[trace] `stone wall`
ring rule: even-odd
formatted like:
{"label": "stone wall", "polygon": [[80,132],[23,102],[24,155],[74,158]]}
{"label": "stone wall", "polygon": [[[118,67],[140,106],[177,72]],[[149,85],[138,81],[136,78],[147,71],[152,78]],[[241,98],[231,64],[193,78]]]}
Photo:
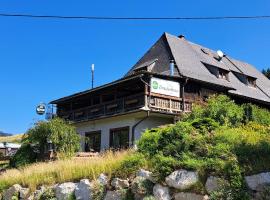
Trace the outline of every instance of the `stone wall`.
{"label": "stone wall", "polygon": [[[48,187],[43,186],[32,192],[28,189],[16,184],[3,192],[2,199],[7,200],[23,199],[32,200],[47,199],[56,200],[70,200],[74,199],[83,200],[123,200],[127,199],[144,200],[169,200],[173,199],[178,200],[205,200],[209,199],[209,194],[219,190],[223,184],[226,184],[226,180],[213,176],[209,176],[203,184],[199,179],[198,172],[181,169],[173,172],[168,176],[167,176],[164,183],[157,183],[151,172],[142,169],[137,172],[136,178],[130,179],[126,179],[114,178],[110,180],[108,178],[105,174],[101,174],[96,180],[83,179],[76,183],[70,182],[63,183]],[[244,177],[253,200],[265,200],[270,199],[270,172],[267,172]],[[203,188],[199,192],[194,189],[194,186],[200,184]]]}

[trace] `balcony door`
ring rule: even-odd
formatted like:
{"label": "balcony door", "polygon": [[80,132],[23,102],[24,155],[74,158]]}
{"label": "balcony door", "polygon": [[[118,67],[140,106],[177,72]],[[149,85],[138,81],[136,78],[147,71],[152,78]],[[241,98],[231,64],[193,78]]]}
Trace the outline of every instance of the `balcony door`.
{"label": "balcony door", "polygon": [[110,147],[114,149],[119,149],[128,148],[129,146],[129,127],[122,127],[120,128],[110,129]]}
{"label": "balcony door", "polygon": [[101,147],[101,131],[94,131],[90,132],[86,132],[85,135],[85,151],[88,152],[99,152]]}

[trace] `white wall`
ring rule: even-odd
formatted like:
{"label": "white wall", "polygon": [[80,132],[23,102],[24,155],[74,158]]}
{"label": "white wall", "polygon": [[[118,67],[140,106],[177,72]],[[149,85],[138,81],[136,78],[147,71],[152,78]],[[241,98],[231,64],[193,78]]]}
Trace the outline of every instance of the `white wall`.
{"label": "white wall", "polygon": [[[127,114],[125,115],[112,117],[98,120],[79,123],[75,124],[78,133],[82,136],[85,136],[85,132],[96,131],[101,131],[101,150],[104,150],[109,148],[110,133],[110,129],[116,128],[125,127],[129,126],[129,134],[130,146],[131,144],[132,132],[132,128],[135,124],[146,116],[146,112],[142,110],[142,112]],[[150,113],[150,116],[145,120],[138,125],[135,129],[135,140],[139,139],[141,135],[142,132],[148,128],[152,128],[158,126],[170,123],[174,120],[162,117],[152,116]],[[80,150],[84,151],[85,142],[84,141],[83,137],[82,138],[81,145],[82,149]]]}

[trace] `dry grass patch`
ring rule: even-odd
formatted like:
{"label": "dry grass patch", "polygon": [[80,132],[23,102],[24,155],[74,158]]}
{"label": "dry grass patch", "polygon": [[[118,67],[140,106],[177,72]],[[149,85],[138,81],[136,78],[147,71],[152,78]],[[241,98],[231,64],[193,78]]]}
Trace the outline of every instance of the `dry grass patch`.
{"label": "dry grass patch", "polygon": [[118,169],[122,161],[133,152],[130,150],[127,151],[117,152],[113,152],[109,151],[97,157],[87,158],[74,158],[70,160],[63,160],[45,163],[45,162],[33,164],[19,169],[13,169],[7,170],[4,174],[0,175],[0,190],[5,189],[14,184],[17,183],[30,188],[33,191],[37,186],[42,185],[51,185],[56,183],[60,183],[68,181],[77,181],[83,178],[95,179],[100,173],[106,173],[110,176]]}
{"label": "dry grass patch", "polygon": [[16,134],[18,135],[6,136],[0,136],[0,142],[7,142],[16,143],[20,143],[22,139],[24,134]]}

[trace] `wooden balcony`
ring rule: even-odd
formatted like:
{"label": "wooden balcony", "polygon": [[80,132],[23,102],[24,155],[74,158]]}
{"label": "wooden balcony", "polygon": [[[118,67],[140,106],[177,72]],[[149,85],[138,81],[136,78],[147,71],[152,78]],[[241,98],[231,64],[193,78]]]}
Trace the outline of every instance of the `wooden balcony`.
{"label": "wooden balcony", "polygon": [[60,112],[59,111],[58,116],[67,120],[74,121],[74,122],[85,121],[100,118],[106,116],[110,116],[130,111],[138,109],[144,106],[145,104],[145,98],[143,94],[138,94],[140,95],[134,95],[123,98],[108,102],[83,108],[65,112]]}
{"label": "wooden balcony", "polygon": [[149,106],[151,110],[165,113],[178,114],[184,112],[191,112],[192,108],[192,102],[188,101],[185,101],[184,105],[183,102],[181,98],[170,98],[163,96],[156,96],[154,95],[149,97],[150,99]]}
{"label": "wooden balcony", "polygon": [[58,116],[67,120],[77,122],[91,120],[100,118],[119,114],[127,112],[148,106],[150,110],[158,112],[166,113],[171,114],[178,114],[182,112],[190,112],[192,108],[192,102],[185,102],[183,106],[183,101],[179,98],[164,97],[160,96],[151,95],[146,96],[143,94],[137,94],[139,95],[134,95],[126,97],[109,102],[87,107],[70,111],[64,112],[58,112]]}

